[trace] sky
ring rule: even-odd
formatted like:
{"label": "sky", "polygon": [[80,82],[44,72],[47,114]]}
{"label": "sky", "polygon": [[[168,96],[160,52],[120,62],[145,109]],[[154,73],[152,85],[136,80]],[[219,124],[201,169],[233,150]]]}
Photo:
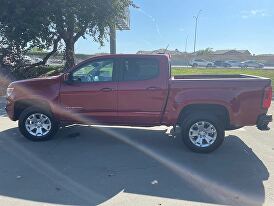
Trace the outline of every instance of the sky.
{"label": "sky", "polygon": [[[166,48],[168,44],[171,50],[177,49],[184,52],[186,47],[188,52],[193,52],[195,24],[194,16],[201,10],[202,11],[199,17],[198,26],[197,49],[213,48],[214,50],[225,49],[247,49],[253,54],[274,54],[274,0],[170,0],[166,1],[162,0],[134,0],[134,3],[140,7],[139,9],[131,8],[131,31],[117,31],[117,53],[135,53],[140,50],[155,50],[161,48]],[[91,38],[81,39],[76,43],[76,53],[89,54],[109,52],[109,43],[107,39],[104,46],[102,47],[98,44],[93,42]]]}

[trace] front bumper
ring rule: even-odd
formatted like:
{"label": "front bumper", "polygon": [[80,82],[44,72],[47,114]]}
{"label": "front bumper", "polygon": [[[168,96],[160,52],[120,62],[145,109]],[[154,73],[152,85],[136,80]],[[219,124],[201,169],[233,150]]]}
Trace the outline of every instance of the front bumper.
{"label": "front bumper", "polygon": [[272,115],[267,115],[266,114],[259,116],[259,117],[257,121],[257,128],[262,131],[267,131],[271,129],[269,127],[268,124],[273,121]]}

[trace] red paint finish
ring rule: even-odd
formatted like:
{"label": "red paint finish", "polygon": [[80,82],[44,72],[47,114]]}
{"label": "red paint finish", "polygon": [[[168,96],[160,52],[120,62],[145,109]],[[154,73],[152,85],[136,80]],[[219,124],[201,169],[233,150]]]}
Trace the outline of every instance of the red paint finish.
{"label": "red paint finish", "polygon": [[174,80],[170,80],[170,95],[168,99],[168,104],[165,112],[164,119],[164,124],[174,124],[178,118],[178,113],[187,106],[195,104],[209,104],[220,105],[226,108],[229,114],[230,120],[230,124],[239,127],[243,126],[256,125],[257,119],[259,115],[267,113],[267,109],[262,109],[262,99],[265,87],[269,85],[270,81],[266,79],[253,78],[237,79],[229,79],[215,78],[213,79],[208,79]]}
{"label": "red paint finish", "polygon": [[120,81],[118,84],[118,122],[123,124],[144,126],[151,125],[157,125],[161,124],[160,119],[165,105],[165,101],[168,93],[168,78],[162,78],[168,76],[168,61],[160,56],[153,56],[155,57],[146,56],[141,59],[151,58],[157,60],[159,63],[159,74],[154,78],[148,80],[136,81]]}
{"label": "red paint finish", "polygon": [[[169,57],[166,55],[109,55],[94,57],[67,71],[67,73],[73,72],[82,66],[95,60],[110,59],[115,62],[113,75],[113,79],[109,82],[69,83],[64,80],[66,75],[62,75],[51,78],[27,80],[12,83],[9,87],[14,89],[12,95],[8,97],[7,110],[9,117],[13,120],[19,119],[15,114],[15,104],[21,101],[29,101],[45,103],[57,118],[62,121],[79,122],[79,117],[87,117],[97,123],[105,124],[141,126],[174,125],[177,123],[180,113],[186,108],[191,105],[217,105],[222,106],[227,110],[229,117],[230,125],[237,127],[251,125],[255,125],[259,116],[267,113],[271,81],[267,78],[239,75],[194,75],[170,77]],[[147,80],[125,81],[122,78],[124,69],[121,63],[126,59],[130,58],[151,59],[159,62],[159,74]]]}
{"label": "red paint finish", "polygon": [[[60,97],[60,102],[62,107],[69,112],[78,113],[86,117],[90,117],[92,121],[106,123],[111,123],[116,121],[117,113],[117,82],[104,82],[102,83],[79,83],[70,85],[63,83],[61,84]],[[68,121],[72,118],[65,118],[61,117],[61,119]]]}
{"label": "red paint finish", "polygon": [[7,103],[6,108],[8,116],[13,120],[17,120],[19,118],[15,114],[15,107],[16,103],[23,102],[34,102],[34,106],[42,106],[38,103],[42,103],[46,104],[53,113],[57,113],[57,109],[56,105],[59,105],[60,83],[61,79],[62,79],[61,75],[56,77],[46,78],[38,78],[29,80],[25,80],[14,82],[9,85],[9,88],[15,88],[11,96],[7,98]]}

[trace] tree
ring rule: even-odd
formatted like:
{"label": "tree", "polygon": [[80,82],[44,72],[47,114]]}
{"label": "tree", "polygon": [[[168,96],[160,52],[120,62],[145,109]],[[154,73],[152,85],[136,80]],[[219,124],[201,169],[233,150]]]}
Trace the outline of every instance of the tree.
{"label": "tree", "polygon": [[205,48],[207,49],[197,51],[197,55],[208,55],[213,53],[213,48]]}
{"label": "tree", "polygon": [[[51,50],[41,63],[45,64],[47,59],[58,50],[58,46],[62,41],[65,46],[64,57],[66,61],[66,67],[72,67],[75,63],[75,43],[82,37],[92,36],[93,40],[103,45],[106,38],[109,33],[109,28],[117,23],[117,19],[125,19],[124,12],[127,7],[131,6],[136,7],[131,0],[45,0],[6,0],[1,2],[0,13],[0,41],[1,47],[9,50],[20,55],[25,52],[33,48],[37,48]],[[36,66],[40,64],[39,62]]]}
{"label": "tree", "polygon": [[[49,29],[51,22],[46,17],[46,12],[43,12],[41,16],[42,7],[46,6],[45,1],[32,1],[28,0],[24,1],[20,0],[12,0],[10,1],[2,1],[0,9],[0,45],[2,53],[9,56],[13,61],[18,64],[22,58],[23,54],[35,47],[42,49],[49,49],[50,47],[54,47],[54,44],[58,44],[60,40],[54,31]],[[46,56],[45,61],[50,57]],[[58,40],[55,39],[59,39],[58,43],[54,43]]]}

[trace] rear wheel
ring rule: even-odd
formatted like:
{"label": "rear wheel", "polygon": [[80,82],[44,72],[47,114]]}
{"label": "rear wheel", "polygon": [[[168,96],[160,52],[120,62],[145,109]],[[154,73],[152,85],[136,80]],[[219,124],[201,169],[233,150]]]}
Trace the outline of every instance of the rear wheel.
{"label": "rear wheel", "polygon": [[190,149],[195,152],[204,153],[208,153],[212,152],[218,148],[219,148],[223,141],[225,136],[224,127],[223,123],[216,117],[209,114],[201,113],[202,114],[196,113],[191,115],[190,115],[183,120],[182,123],[182,138],[185,145]]}
{"label": "rear wheel", "polygon": [[48,111],[40,108],[34,107],[30,107],[23,111],[19,118],[19,123],[18,123],[20,131],[23,135],[23,136],[32,141],[46,141],[52,139],[54,135],[55,135],[59,128],[59,126],[58,121],[55,120],[52,114]]}
{"label": "rear wheel", "polygon": [[195,63],[191,66],[195,68],[199,66],[197,65],[199,64]]}

